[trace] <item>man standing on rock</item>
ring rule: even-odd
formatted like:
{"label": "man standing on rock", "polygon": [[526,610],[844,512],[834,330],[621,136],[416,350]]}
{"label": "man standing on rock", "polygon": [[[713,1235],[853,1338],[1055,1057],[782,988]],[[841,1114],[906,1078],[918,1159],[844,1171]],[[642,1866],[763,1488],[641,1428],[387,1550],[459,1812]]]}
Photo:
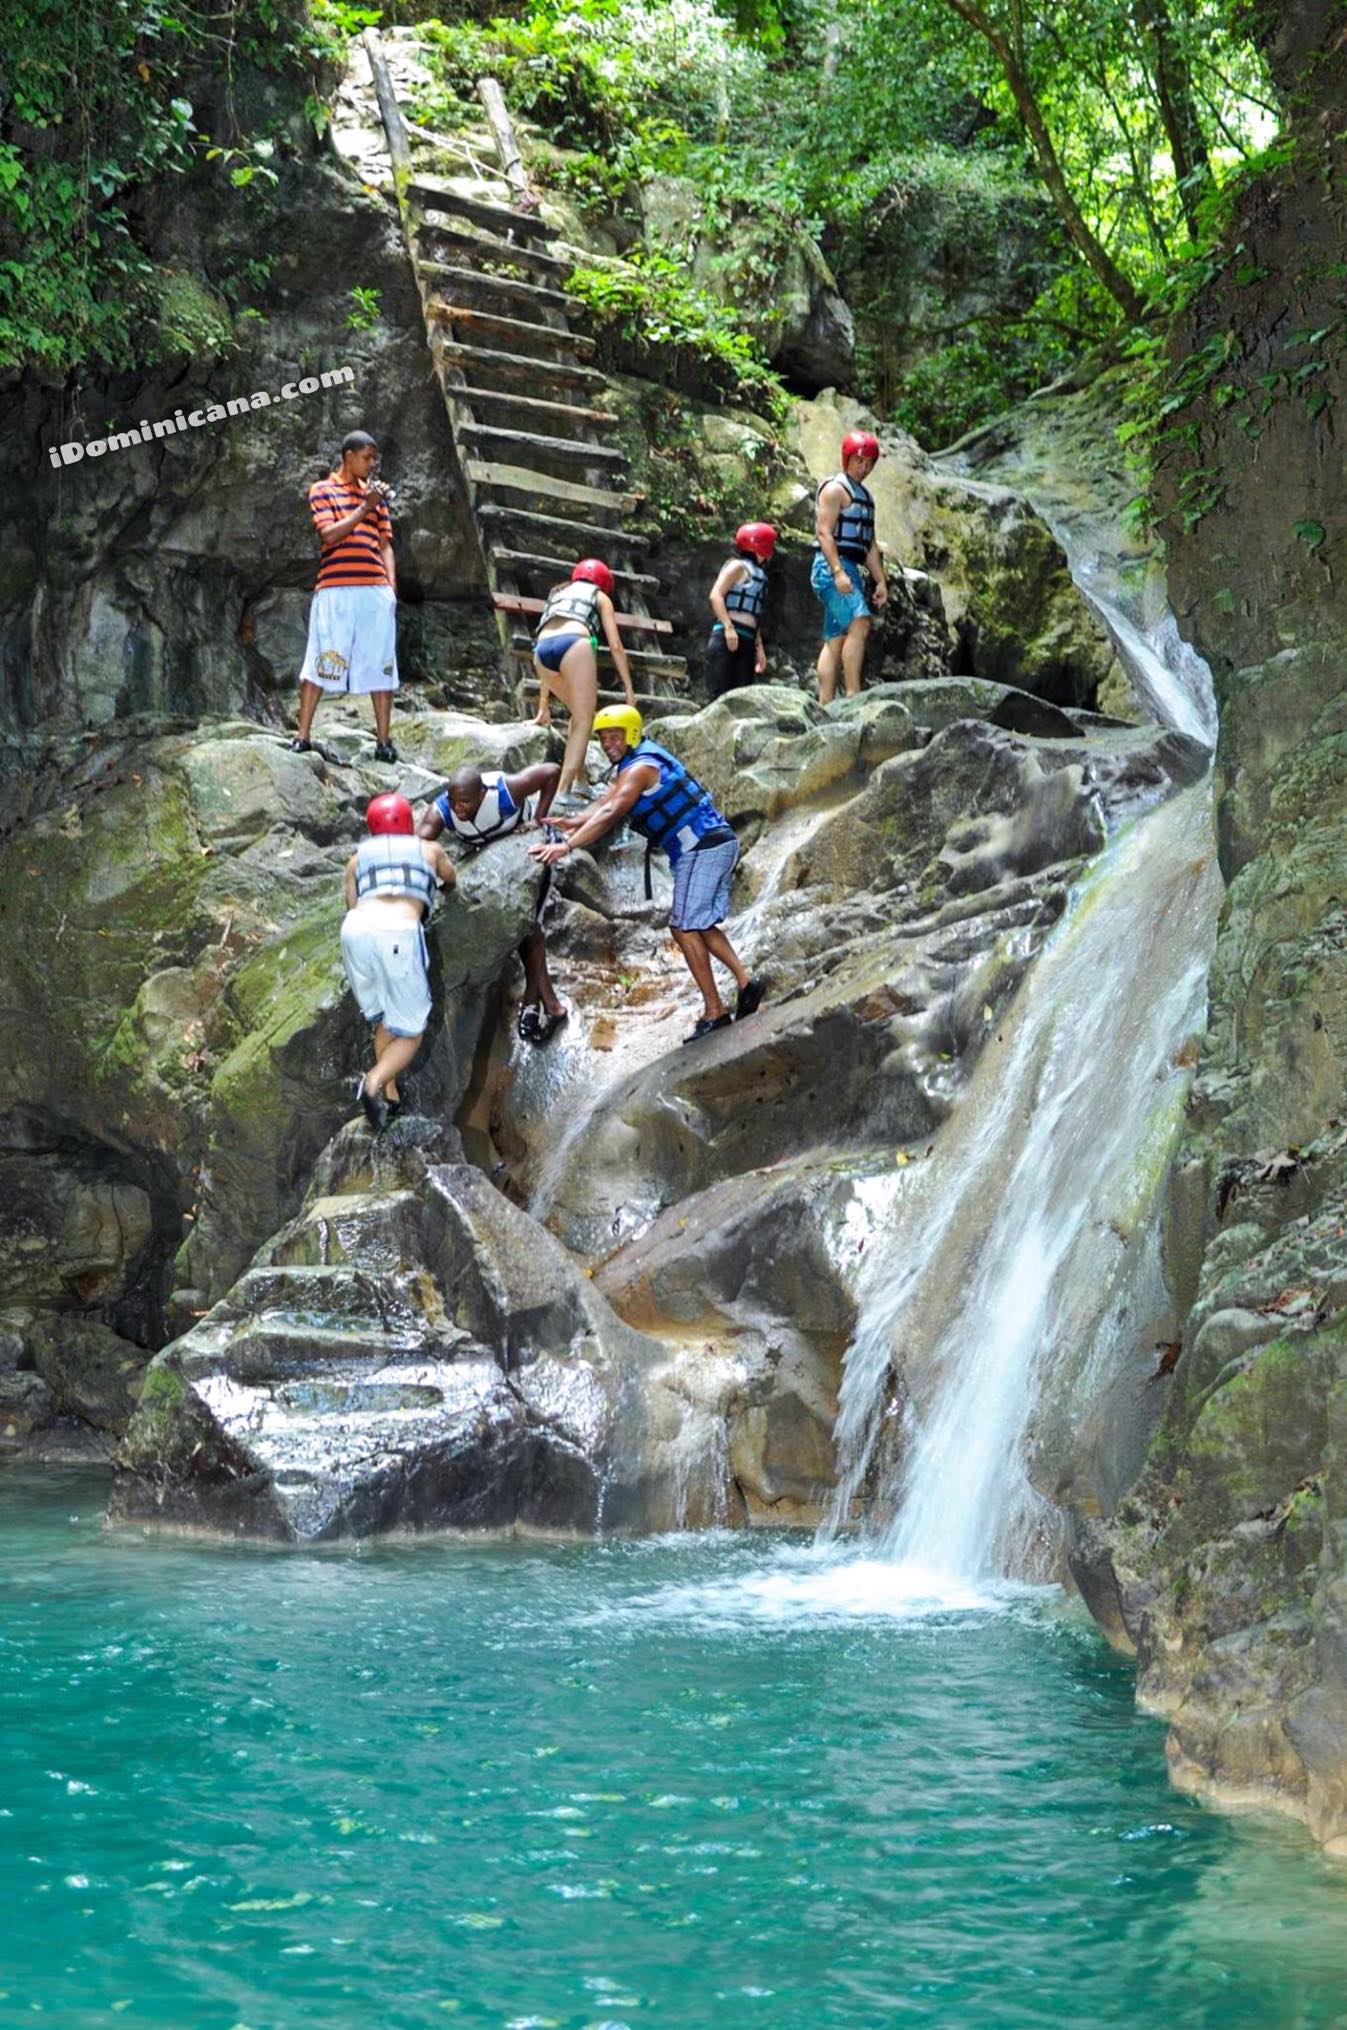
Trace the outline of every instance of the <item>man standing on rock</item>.
{"label": "man standing on rock", "polygon": [[816,544],[810,585],[823,606],[823,647],[817,664],[820,704],[833,701],[840,672],[847,697],[859,694],[865,653],[873,612],[866,596],[862,571],[868,571],[873,585],[873,609],[882,609],[889,598],[882,557],[876,538],[874,498],[864,483],[880,456],[880,444],[872,433],[852,430],[842,439],[842,469],[819,487],[816,504]]}
{"label": "man standing on rock", "polygon": [[442,846],[416,838],[413,808],[403,796],[388,794],[372,798],[365,815],[369,834],[346,864],[344,889],[347,912],[341,930],[342,958],[348,981],[366,1019],[374,1026],[375,1065],[357,1081],[356,1095],[372,1128],[379,1132],[403,1105],[396,1081],[416,1057],[431,1012],[431,999],[423,924],[438,888],[454,889],[457,875]]}
{"label": "man standing on rock", "polygon": [[[471,849],[483,847],[492,840],[543,822],[550,812],[562,773],[559,763],[538,763],[512,774],[464,765],[449,780],[445,789],[422,815],[417,830],[421,840],[438,841],[446,825]],[[517,1033],[523,1041],[536,1045],[546,1044],[568,1016],[551,979],[540,917],[550,886],[550,868],[539,893],[535,922],[517,950],[525,971],[525,990],[517,1021]]]}
{"label": "man standing on rock", "polygon": [[392,695],[399,687],[396,663],[396,581],[388,487],[371,476],[380,458],[375,438],[358,429],[342,440],[340,467],[309,488],[309,504],[320,545],[320,563],[310,613],[307,649],[299,680],[300,699],[297,735],[291,742],[292,751],[310,752],[312,723],[323,691],[371,696],[376,732],[375,760],[388,763],[398,759],[390,737]]}
{"label": "man standing on rock", "polygon": [[[721,927],[728,912],[732,877],[740,855],[736,836],[703,787],[673,754],[643,736],[643,718],[634,706],[609,706],[597,713],[592,727],[615,774],[614,784],[583,817],[554,819],[565,838],[529,848],[533,856],[550,866],[573,849],[591,844],[624,821],[647,838],[647,853],[658,847],[668,853],[675,880],[669,927],[703,1000],[703,1012],[684,1041],[690,1043],[758,1011],[764,995],[764,982],[749,975]],[[734,1016],[724,1008],[714,975],[713,960],[729,970],[739,988]]]}

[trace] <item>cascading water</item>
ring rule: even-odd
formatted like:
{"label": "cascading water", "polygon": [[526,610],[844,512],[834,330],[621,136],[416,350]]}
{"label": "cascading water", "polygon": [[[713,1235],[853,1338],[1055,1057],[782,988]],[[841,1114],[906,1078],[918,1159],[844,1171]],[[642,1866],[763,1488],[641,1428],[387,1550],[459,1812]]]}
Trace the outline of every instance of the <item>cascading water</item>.
{"label": "cascading water", "polygon": [[[846,1357],[836,1430],[839,1476],[829,1533],[846,1523],[863,1488],[878,1479],[869,1515],[887,1557],[907,1568],[918,1589],[938,1596],[992,1577],[1046,1577],[1053,1560],[1048,1505],[1030,1483],[1028,1451],[1035,1423],[1086,1399],[1106,1347],[1115,1348],[1163,1303],[1153,1219],[1189,1085],[1185,1043],[1200,1030],[1220,893],[1212,846],[1209,783],[1129,821],[1075,892],[1069,909],[1029,976],[996,1044],[990,1045],[916,1190],[905,1194],[869,1262],[857,1326]],[[1143,635],[1119,604],[1090,584],[1094,560],[1073,559],[1073,569],[1109,628],[1141,694],[1161,721],[1211,740],[1215,717],[1206,670],[1187,650],[1178,657],[1164,625]],[[901,1412],[900,1444],[884,1443]]]}

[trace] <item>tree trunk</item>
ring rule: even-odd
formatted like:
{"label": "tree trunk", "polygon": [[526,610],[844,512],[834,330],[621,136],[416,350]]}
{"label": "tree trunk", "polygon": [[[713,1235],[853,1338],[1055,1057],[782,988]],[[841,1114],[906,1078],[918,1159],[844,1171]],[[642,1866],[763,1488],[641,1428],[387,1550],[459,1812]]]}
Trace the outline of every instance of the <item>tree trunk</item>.
{"label": "tree trunk", "polygon": [[1206,140],[1199,120],[1188,61],[1166,0],[1133,0],[1133,15],[1144,39],[1149,41],[1154,53],[1154,78],[1157,100],[1179,185],[1179,195],[1191,237],[1196,233],[1198,192],[1195,186],[1195,171],[1211,171]]}
{"label": "tree trunk", "polygon": [[1144,299],[1119,268],[1088,224],[1075,201],[1030,80],[1005,34],[975,0],[945,0],[946,5],[989,44],[999,61],[1021,117],[1043,181],[1060,214],[1070,238],[1101,283],[1132,322],[1140,321],[1145,311]]}

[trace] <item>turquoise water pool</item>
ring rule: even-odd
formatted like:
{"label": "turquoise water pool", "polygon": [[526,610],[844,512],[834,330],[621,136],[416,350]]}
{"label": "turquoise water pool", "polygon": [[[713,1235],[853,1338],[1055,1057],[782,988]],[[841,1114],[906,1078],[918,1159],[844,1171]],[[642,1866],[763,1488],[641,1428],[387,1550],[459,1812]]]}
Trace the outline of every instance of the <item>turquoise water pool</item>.
{"label": "turquoise water pool", "polygon": [[641,2026],[1126,2025],[1274,2030],[1347,2023],[1347,1875],[1322,1860],[1293,1826],[1211,1814],[1172,1795],[1163,1779],[1162,1728],[1134,1714],[1130,1675],[1074,1610],[1047,1594],[934,1611],[883,1568],[770,1541],[720,1537],[595,1546],[430,1542],[316,1556],[102,1534],[103,1484],[84,1475],[0,1479],[0,1722],[6,1747],[0,1821],[0,1906],[6,1914],[0,2024],[171,2025],[180,2030],[348,2030],[348,2026]]}

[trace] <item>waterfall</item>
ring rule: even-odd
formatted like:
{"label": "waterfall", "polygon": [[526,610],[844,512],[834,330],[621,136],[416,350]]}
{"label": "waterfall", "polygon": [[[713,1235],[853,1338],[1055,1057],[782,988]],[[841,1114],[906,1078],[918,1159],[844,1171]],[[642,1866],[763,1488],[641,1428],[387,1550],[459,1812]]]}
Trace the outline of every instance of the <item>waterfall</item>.
{"label": "waterfall", "polygon": [[[839,1477],[829,1533],[844,1525],[863,1491],[872,1494],[868,1528],[880,1534],[884,1554],[935,1590],[952,1591],[995,1576],[1046,1577],[1053,1565],[1052,1508],[1030,1483],[1029,1454],[1037,1424],[1084,1405],[1109,1350],[1132,1344],[1160,1278],[1153,1223],[1190,1082],[1191,1042],[1201,1031],[1221,887],[1213,856],[1210,780],[1127,822],[1078,886],[918,1181],[869,1257],[856,1326],[845,1360],[836,1431]],[[1088,591],[1156,718],[1211,740],[1215,720],[1206,668],[1187,651],[1176,656],[1165,625],[1144,635],[1116,602]]]}

